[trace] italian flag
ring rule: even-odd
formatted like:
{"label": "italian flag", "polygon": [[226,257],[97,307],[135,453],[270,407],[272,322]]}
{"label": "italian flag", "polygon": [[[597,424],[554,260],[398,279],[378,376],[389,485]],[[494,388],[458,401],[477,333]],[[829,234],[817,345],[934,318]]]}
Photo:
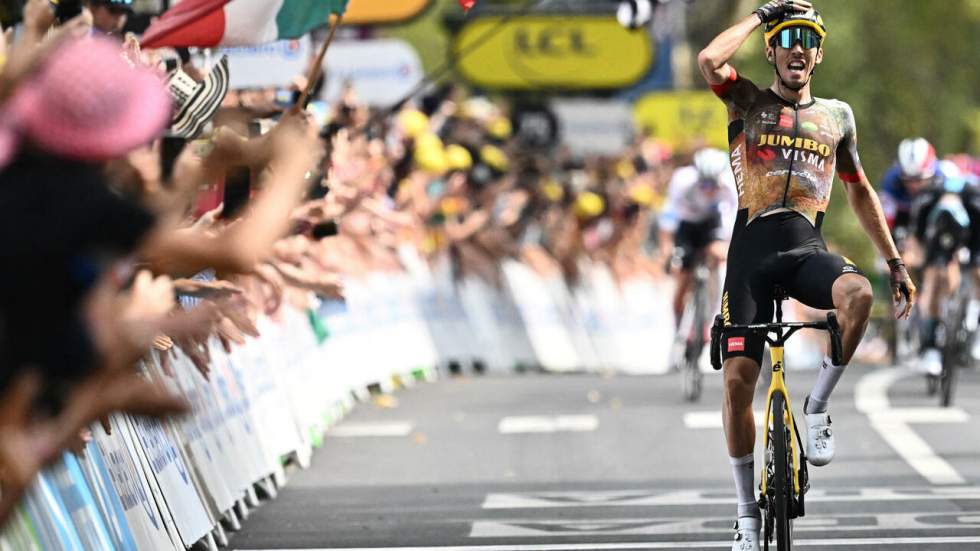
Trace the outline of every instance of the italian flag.
{"label": "italian flag", "polygon": [[141,43],[143,48],[183,47],[246,46],[299,37],[313,29],[327,24],[330,14],[343,14],[349,0],[184,0],[165,13],[145,31]]}

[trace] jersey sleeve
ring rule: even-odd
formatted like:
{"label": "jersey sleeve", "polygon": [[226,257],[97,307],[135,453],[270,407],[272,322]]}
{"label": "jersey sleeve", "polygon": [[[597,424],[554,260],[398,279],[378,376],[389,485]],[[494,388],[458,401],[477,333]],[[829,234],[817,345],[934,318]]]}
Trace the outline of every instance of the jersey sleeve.
{"label": "jersey sleeve", "polygon": [[844,183],[857,183],[865,176],[858,156],[856,124],[852,109],[848,104],[841,102],[838,113],[841,137],[837,150],[837,167],[838,175]]}
{"label": "jersey sleeve", "polygon": [[726,171],[719,180],[720,188],[719,206],[720,222],[719,227],[715,229],[714,236],[717,240],[729,241],[732,236],[737,216],[738,208],[738,194],[734,176],[731,171]]}
{"label": "jersey sleeve", "polygon": [[718,85],[711,85],[712,90],[726,105],[730,110],[739,116],[739,118],[744,117],[747,112],[756,99],[760,92],[757,86],[750,80],[739,75],[735,69],[731,67],[730,77],[723,83]]}
{"label": "jersey sleeve", "polygon": [[891,167],[885,174],[881,181],[879,188],[879,197],[885,217],[890,229],[894,230],[900,208],[905,200],[899,176],[900,173],[898,167]]}
{"label": "jersey sleeve", "polygon": [[678,210],[681,196],[685,185],[681,179],[682,170],[678,170],[674,172],[668,185],[667,196],[662,209],[658,217],[658,225],[661,230],[670,233],[676,232],[680,222]]}

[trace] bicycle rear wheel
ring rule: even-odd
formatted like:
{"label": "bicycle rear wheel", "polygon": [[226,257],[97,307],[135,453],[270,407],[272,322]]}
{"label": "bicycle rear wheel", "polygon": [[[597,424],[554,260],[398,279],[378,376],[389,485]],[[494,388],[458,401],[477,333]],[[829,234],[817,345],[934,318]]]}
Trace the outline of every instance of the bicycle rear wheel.
{"label": "bicycle rear wheel", "polygon": [[939,387],[940,405],[943,407],[950,407],[952,402],[955,378],[959,360],[959,342],[958,333],[961,331],[956,331],[954,334],[949,336],[944,351],[942,361],[942,370],[938,378]]}
{"label": "bicycle rear wheel", "polygon": [[681,365],[683,393],[687,402],[697,402],[701,395],[703,386],[702,382],[703,376],[700,369],[699,361],[705,346],[705,337],[707,333],[708,315],[706,275],[703,273],[704,267],[698,267],[693,290],[691,294],[693,309],[693,323],[687,336],[682,367]]}
{"label": "bicycle rear wheel", "polygon": [[775,507],[774,515],[775,527],[775,533],[778,551],[791,551],[792,539],[791,501],[794,496],[792,451],[789,440],[792,436],[785,422],[786,409],[785,397],[778,392],[773,395],[770,414],[772,420],[773,460],[774,464],[772,486],[773,503]]}

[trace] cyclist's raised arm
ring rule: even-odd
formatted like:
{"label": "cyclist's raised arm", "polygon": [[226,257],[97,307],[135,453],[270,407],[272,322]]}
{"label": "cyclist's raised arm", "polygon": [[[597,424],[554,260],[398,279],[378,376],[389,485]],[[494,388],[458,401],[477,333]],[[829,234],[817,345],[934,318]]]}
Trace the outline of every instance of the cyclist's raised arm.
{"label": "cyclist's raised arm", "polygon": [[713,91],[728,107],[731,120],[742,118],[761,91],[750,80],[740,76],[728,61],[761,23],[760,15],[753,13],[719,35],[699,53],[698,62],[700,70]]}
{"label": "cyclist's raised arm", "polygon": [[720,86],[733,79],[734,69],[728,62],[743,44],[762,23],[762,19],[756,13],[752,13],[720,34],[707,45],[698,55],[698,62],[700,70],[707,81],[712,87]]}

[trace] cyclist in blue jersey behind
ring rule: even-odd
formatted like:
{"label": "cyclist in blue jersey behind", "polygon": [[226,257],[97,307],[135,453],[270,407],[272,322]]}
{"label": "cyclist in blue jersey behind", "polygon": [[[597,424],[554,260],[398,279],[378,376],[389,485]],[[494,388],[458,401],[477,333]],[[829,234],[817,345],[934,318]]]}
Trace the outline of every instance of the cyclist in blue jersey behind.
{"label": "cyclist in blue jersey behind", "polygon": [[[963,174],[949,161],[938,162],[936,173],[927,186],[914,195],[909,211],[909,237],[905,255],[921,272],[921,296],[919,304],[921,357],[918,363],[920,369],[930,375],[938,376],[942,370],[942,359],[937,340],[937,330],[943,302],[956,291],[960,277],[977,277],[980,264],[980,189],[972,176]],[[960,257],[963,250],[970,252],[968,257]],[[965,266],[969,273],[961,273],[960,266]],[[975,310],[971,317],[976,320]]]}

